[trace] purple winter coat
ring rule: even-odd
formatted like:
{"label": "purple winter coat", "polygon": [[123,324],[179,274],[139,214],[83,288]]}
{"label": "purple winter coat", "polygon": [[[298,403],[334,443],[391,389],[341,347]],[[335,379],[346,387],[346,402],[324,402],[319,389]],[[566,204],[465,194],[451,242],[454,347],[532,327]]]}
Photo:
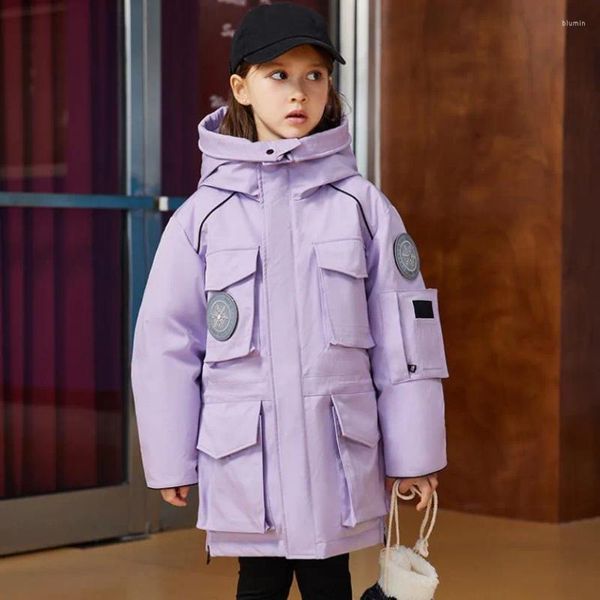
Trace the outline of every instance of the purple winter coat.
{"label": "purple winter coat", "polygon": [[395,207],[379,189],[358,173],[346,117],[338,127],[304,137],[255,142],[217,132],[227,107],[220,107],[203,118],[198,127],[203,160],[198,188],[172,216],[163,233],[149,275],[135,329],[131,373],[143,465],[148,488],[165,488],[198,483],[199,503],[197,527],[206,530],[206,548],[211,555],[322,558],[383,543],[388,500],[383,476],[416,477],[444,469],[447,463],[442,379],[448,374],[435,288],[426,288],[419,267],[418,253]]}

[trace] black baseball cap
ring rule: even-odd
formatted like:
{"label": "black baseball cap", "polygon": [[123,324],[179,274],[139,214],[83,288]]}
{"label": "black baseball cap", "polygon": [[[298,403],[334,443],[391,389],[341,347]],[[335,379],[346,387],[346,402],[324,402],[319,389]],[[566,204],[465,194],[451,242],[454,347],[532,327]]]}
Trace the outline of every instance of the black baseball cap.
{"label": "black baseball cap", "polygon": [[241,60],[254,64],[268,61],[282,54],[293,47],[305,44],[313,44],[323,48],[342,64],[347,63],[329,39],[327,23],[319,13],[310,8],[289,2],[275,2],[277,3],[260,5],[248,11],[233,35],[229,61],[230,74],[234,73]]}

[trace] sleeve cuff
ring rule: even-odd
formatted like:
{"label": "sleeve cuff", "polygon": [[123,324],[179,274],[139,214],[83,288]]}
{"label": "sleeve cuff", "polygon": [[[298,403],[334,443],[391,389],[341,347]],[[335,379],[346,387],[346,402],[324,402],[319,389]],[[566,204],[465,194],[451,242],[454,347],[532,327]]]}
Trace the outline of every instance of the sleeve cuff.
{"label": "sleeve cuff", "polygon": [[399,478],[406,479],[411,478],[424,477],[435,474],[444,470],[448,467],[447,466],[446,464],[445,466],[432,472],[420,475],[391,475],[386,473],[385,477],[394,478]]}

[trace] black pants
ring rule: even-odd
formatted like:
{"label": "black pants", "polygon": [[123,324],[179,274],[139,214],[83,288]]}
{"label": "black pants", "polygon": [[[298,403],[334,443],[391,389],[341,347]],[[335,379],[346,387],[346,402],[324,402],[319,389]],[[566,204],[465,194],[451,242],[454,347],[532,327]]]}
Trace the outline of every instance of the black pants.
{"label": "black pants", "polygon": [[349,552],[324,559],[291,559],[276,556],[256,557],[239,557],[239,575],[236,600],[287,600],[295,571],[298,586],[303,600],[352,600],[351,576],[349,570]]}

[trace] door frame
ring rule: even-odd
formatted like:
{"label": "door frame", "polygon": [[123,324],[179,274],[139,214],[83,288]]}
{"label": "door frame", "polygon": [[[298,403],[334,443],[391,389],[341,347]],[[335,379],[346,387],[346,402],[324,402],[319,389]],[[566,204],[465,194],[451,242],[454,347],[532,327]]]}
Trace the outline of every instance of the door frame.
{"label": "door frame", "polygon": [[379,187],[381,178],[380,173],[380,136],[381,40],[381,0],[341,0],[339,4],[339,32],[338,45],[347,63],[339,70],[339,89],[352,106],[348,119],[359,172]]}

